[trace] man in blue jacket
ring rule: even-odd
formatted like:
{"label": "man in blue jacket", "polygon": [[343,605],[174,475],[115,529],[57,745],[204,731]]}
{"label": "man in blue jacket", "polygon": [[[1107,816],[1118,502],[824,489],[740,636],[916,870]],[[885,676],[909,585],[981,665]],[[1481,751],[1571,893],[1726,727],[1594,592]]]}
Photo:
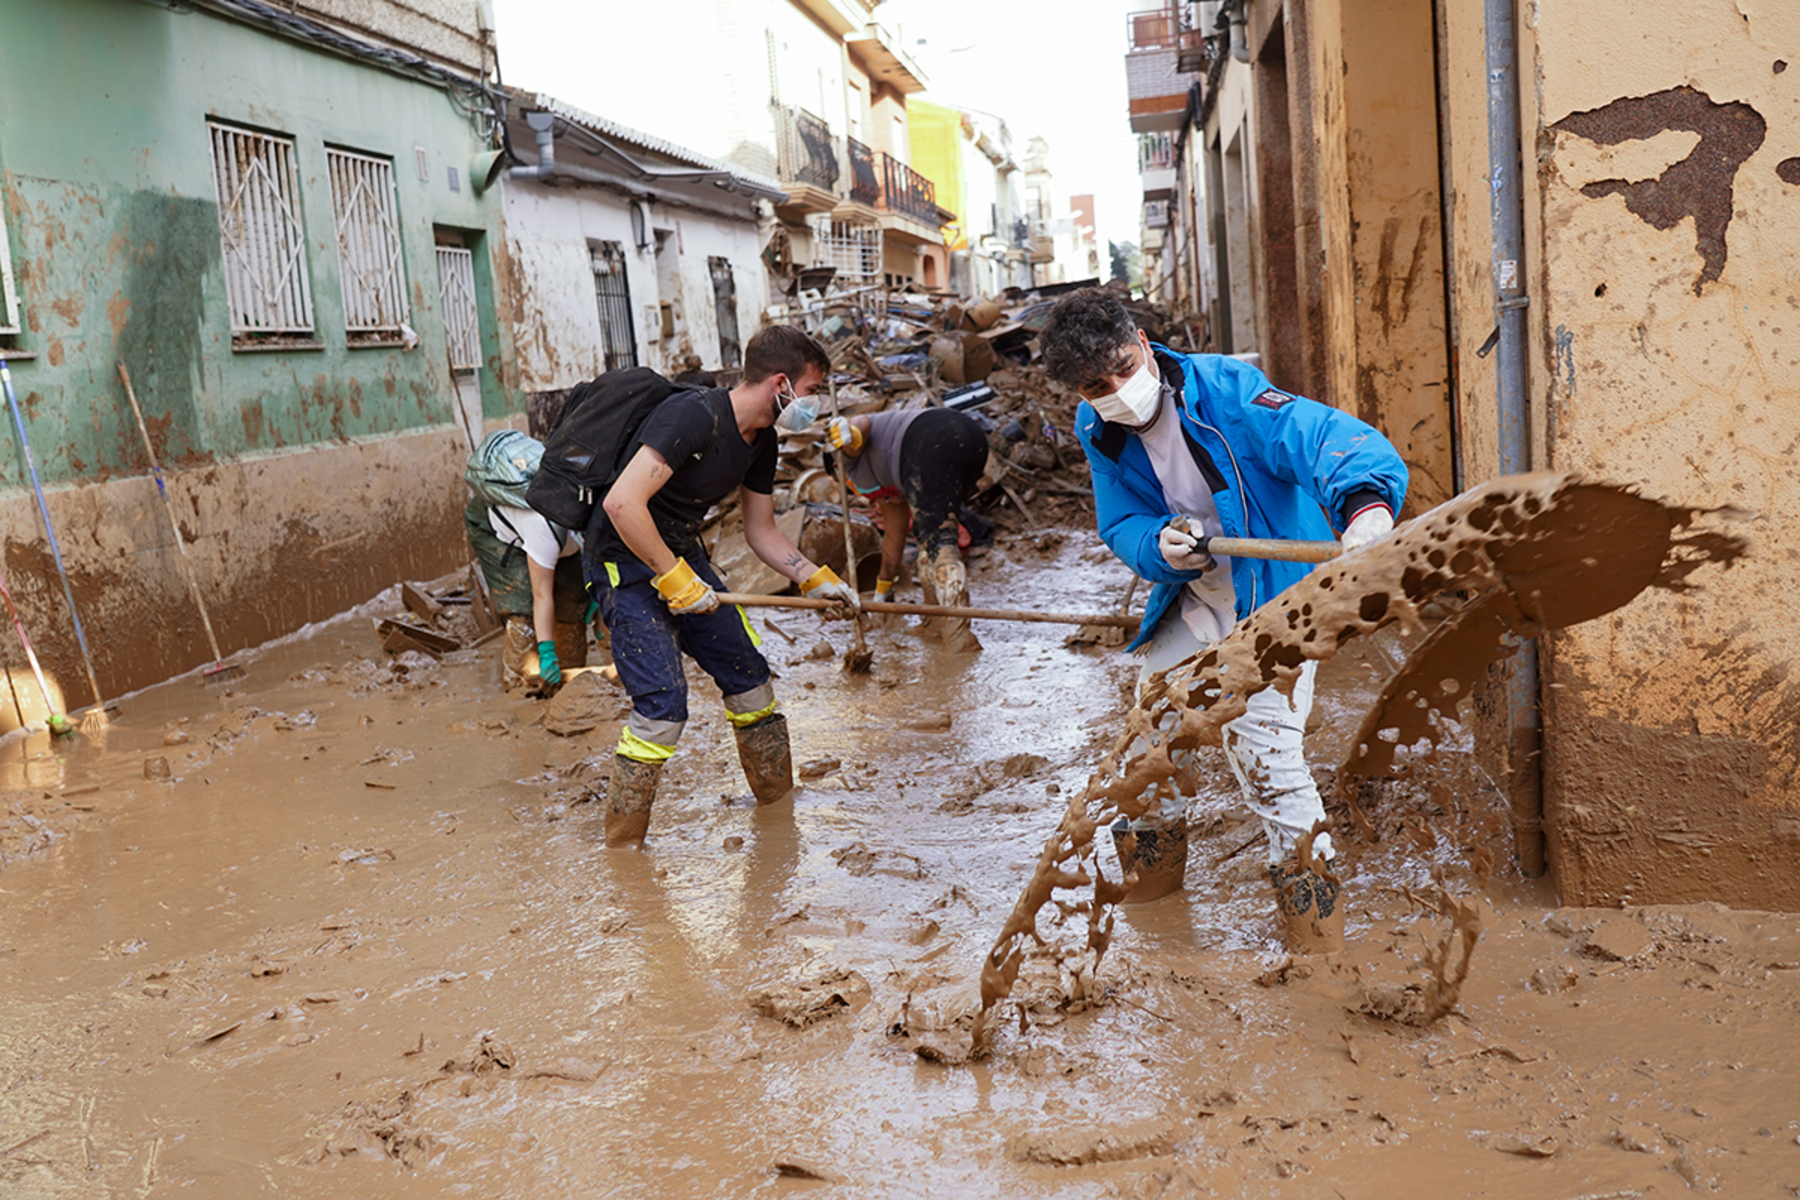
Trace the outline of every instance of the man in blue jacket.
{"label": "man in blue jacket", "polygon": [[[1198,536],[1326,540],[1339,536],[1346,553],[1389,533],[1405,495],[1408,473],[1395,448],[1377,430],[1340,410],[1280,391],[1257,368],[1225,355],[1179,355],[1149,341],[1113,293],[1090,287],[1059,301],[1043,333],[1044,365],[1051,378],[1083,395],[1074,430],[1089,459],[1100,535],[1117,556],[1153,586],[1134,648],[1146,650],[1139,684],[1225,636],[1238,622],[1312,569],[1305,564],[1211,556],[1198,550]],[[1247,801],[1268,834],[1268,862],[1284,933],[1295,950],[1334,950],[1343,944],[1337,878],[1327,869],[1306,870],[1296,848],[1325,813],[1305,759],[1302,738],[1311,705],[1316,662],[1307,661],[1289,699],[1271,687],[1249,698],[1246,714],[1223,727],[1225,752]],[[1127,901],[1154,900],[1182,887],[1186,858],[1186,797],[1168,794],[1158,809],[1112,828],[1122,864],[1140,876]],[[1328,832],[1312,842],[1314,861],[1328,864],[1333,855]]]}

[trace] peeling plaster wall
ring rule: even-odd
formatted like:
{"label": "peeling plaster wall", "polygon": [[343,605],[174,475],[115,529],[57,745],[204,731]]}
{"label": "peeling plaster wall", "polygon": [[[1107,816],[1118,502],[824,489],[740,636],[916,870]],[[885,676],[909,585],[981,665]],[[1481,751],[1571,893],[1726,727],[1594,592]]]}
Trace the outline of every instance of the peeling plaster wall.
{"label": "peeling plaster wall", "polygon": [[1800,909],[1800,683],[1791,677],[1800,631],[1789,610],[1800,581],[1796,518],[1800,502],[1800,180],[1800,52],[1800,7],[1783,0],[1712,0],[1660,8],[1652,20],[1629,0],[1539,0],[1534,53],[1523,70],[1542,112],[1535,128],[1542,210],[1538,249],[1545,268],[1532,305],[1539,349],[1549,368],[1534,375],[1553,464],[1596,471],[1693,504],[1738,506],[1755,514],[1753,557],[1690,596],[1650,595],[1608,618],[1556,635],[1546,661],[1546,800],[1553,865],[1566,903],[1716,901],[1761,908]]}
{"label": "peeling plaster wall", "polygon": [[[227,652],[333,613],[405,576],[432,577],[464,561],[456,446],[467,442],[456,422],[434,248],[434,225],[459,230],[473,248],[482,313],[480,391],[490,420],[509,411],[507,314],[491,305],[489,253],[498,256],[498,204],[470,192],[465,169],[478,147],[472,126],[442,91],[208,14],[113,0],[67,0],[15,11],[0,47],[0,187],[26,323],[11,370],[104,689],[116,694],[202,662],[164,516],[154,508],[143,448],[114,365],[127,363],[153,440],[178,496],[200,496],[182,526]],[[232,349],[207,127],[210,117],[293,137],[317,348],[251,352]],[[410,323],[423,339],[418,349],[348,347],[325,149],[328,144],[393,158]],[[55,580],[11,429],[0,462],[0,545],[11,584],[35,596]],[[28,611],[46,656],[66,667],[77,651],[60,600]],[[415,147],[424,149],[427,179],[417,173]]]}
{"label": "peeling plaster wall", "polygon": [[[566,389],[603,372],[604,360],[589,243],[614,240],[624,248],[638,363],[660,370],[678,372],[687,353],[697,354],[709,371],[721,368],[718,322],[708,257],[724,257],[733,265],[740,348],[761,324],[760,300],[767,287],[754,218],[747,212],[741,221],[644,201],[647,231],[667,230],[678,273],[668,295],[658,275],[654,236],[643,251],[635,249],[627,200],[604,189],[567,186],[549,188],[527,181],[507,181],[504,193],[505,219],[513,264],[505,286],[518,317],[514,331],[522,390],[530,393]],[[675,338],[661,338],[660,304],[676,303],[679,313]]]}

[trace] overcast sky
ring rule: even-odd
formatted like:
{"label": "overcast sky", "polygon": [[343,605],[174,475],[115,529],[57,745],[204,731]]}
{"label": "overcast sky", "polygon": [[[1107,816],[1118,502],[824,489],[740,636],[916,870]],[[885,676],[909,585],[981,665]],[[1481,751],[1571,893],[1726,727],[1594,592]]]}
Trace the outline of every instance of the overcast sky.
{"label": "overcast sky", "polygon": [[[1059,196],[1093,192],[1101,240],[1136,241],[1139,235],[1135,138],[1128,126],[1124,68],[1127,12],[1157,7],[1156,0],[1081,0],[1063,5],[993,3],[988,0],[888,0],[876,9],[876,18],[902,41],[930,82],[925,97],[940,104],[985,111],[1006,120],[1018,156],[1033,135],[1043,136],[1050,144],[1049,162]],[[609,0],[495,0],[500,55],[507,82],[544,87],[576,105],[640,125],[581,95],[581,79],[606,70],[607,55],[630,52],[614,45],[601,55],[586,28],[604,23]],[[645,48],[645,53],[669,56],[672,84],[681,78],[671,51],[679,40]],[[545,26],[561,28],[565,36],[528,36]]]}

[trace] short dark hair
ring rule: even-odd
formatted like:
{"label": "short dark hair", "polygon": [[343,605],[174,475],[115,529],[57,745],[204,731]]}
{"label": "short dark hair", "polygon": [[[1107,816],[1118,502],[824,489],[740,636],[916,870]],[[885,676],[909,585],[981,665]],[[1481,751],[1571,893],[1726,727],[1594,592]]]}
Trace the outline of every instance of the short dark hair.
{"label": "short dark hair", "polygon": [[831,362],[828,354],[818,341],[796,325],[773,325],[761,329],[751,337],[745,348],[743,374],[743,383],[752,385],[778,374],[785,374],[797,382],[809,367],[816,369],[823,380],[831,372]]}
{"label": "short dark hair", "polygon": [[1076,390],[1119,372],[1125,367],[1128,347],[1135,338],[1137,326],[1126,307],[1114,292],[1094,286],[1069,293],[1055,304],[1040,337],[1044,368],[1052,380]]}

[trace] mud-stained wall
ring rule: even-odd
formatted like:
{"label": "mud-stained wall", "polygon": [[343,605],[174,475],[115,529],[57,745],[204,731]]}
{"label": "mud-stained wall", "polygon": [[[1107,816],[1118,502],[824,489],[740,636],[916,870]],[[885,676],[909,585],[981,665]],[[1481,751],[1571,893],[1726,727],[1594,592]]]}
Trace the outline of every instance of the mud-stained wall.
{"label": "mud-stained wall", "polygon": [[[466,173],[479,144],[474,126],[443,91],[209,14],[110,0],[73,0],[14,12],[0,47],[0,183],[24,321],[8,346],[17,395],[105,689],[116,693],[194,664],[173,612],[191,610],[167,547],[167,519],[149,507],[148,461],[115,367],[128,366],[155,447],[178,495],[199,497],[200,510],[183,518],[227,651],[329,614],[406,575],[435,574],[463,560],[455,468],[445,450],[463,437],[454,403],[435,249],[438,231],[453,232],[475,255],[483,405],[492,420],[514,411],[507,315],[492,296],[490,255],[500,255],[497,199],[475,196]],[[234,349],[228,311],[207,120],[292,137],[314,330],[303,347]],[[326,147],[392,158],[409,323],[420,344],[352,348],[347,337]],[[0,461],[1,550],[10,584],[35,596],[54,583],[41,528],[31,520],[25,465],[9,427]],[[49,657],[66,662],[75,646],[59,602],[33,608]],[[327,541],[352,558],[312,556]]]}
{"label": "mud-stained wall", "polygon": [[1535,55],[1525,66],[1542,106],[1535,137],[1542,198],[1541,260],[1548,266],[1532,306],[1541,351],[1550,361],[1535,390],[1553,464],[1642,481],[1650,490],[1696,504],[1739,506],[1756,514],[1752,558],[1690,596],[1646,596],[1611,617],[1554,636],[1546,660],[1545,790],[1553,866],[1566,903],[1592,904],[1713,899],[1759,908],[1800,909],[1800,682],[1791,676],[1800,630],[1787,610],[1800,582],[1795,513],[1800,510],[1800,280],[1800,70],[1800,8],[1783,0],[1713,0],[1661,8],[1651,21],[1629,0],[1554,0],[1536,5]]}
{"label": "mud-stained wall", "polygon": [[1417,513],[1454,495],[1449,422],[1442,227],[1431,0],[1366,0],[1352,7],[1341,31],[1356,341],[1354,390],[1338,396],[1338,404],[1385,431],[1410,468],[1408,508]]}
{"label": "mud-stained wall", "polygon": [[[512,337],[517,348],[521,389],[527,392],[561,390],[602,373],[604,353],[590,249],[598,242],[617,242],[624,252],[637,362],[659,370],[681,371],[687,354],[697,355],[707,370],[722,369],[717,305],[709,258],[723,258],[732,265],[739,352],[761,323],[761,301],[768,291],[754,214],[746,202],[737,218],[681,206],[643,201],[647,247],[636,249],[629,208],[623,197],[599,188],[507,181],[504,201],[511,262],[501,281],[516,319]],[[671,305],[671,335],[663,337],[661,305]]]}

